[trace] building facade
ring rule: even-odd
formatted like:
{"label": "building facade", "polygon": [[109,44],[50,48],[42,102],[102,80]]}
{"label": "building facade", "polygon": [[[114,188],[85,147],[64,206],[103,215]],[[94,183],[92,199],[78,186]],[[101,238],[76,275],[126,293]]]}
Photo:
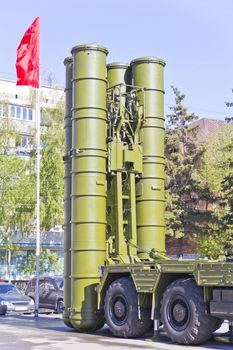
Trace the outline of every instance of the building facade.
{"label": "building facade", "polygon": [[[12,152],[24,152],[31,149],[34,143],[33,136],[35,133],[36,124],[35,115],[35,90],[29,86],[17,86],[15,81],[4,80],[0,80],[0,123],[2,123],[8,118],[15,130],[18,136],[17,141],[12,144]],[[60,102],[64,100],[64,93],[63,89],[43,86],[39,89],[40,99],[41,120],[43,124],[43,117],[46,110],[53,108]]]}

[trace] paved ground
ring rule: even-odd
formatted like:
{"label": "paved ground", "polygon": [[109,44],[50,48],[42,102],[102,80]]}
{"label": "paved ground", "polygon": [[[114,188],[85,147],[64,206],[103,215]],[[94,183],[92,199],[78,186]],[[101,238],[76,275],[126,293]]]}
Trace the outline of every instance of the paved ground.
{"label": "paved ground", "polygon": [[[30,316],[0,316],[0,349],[3,350],[75,350],[125,350],[130,349],[141,350],[198,350],[215,349],[232,350],[233,344],[222,343],[219,338],[215,338],[199,347],[173,345],[165,336],[159,338],[150,336],[135,340],[131,339],[121,339],[112,337],[106,327],[94,334],[84,334],[73,331],[64,325],[62,319],[57,315],[48,315],[42,314],[37,318]],[[222,333],[227,331],[227,324],[225,323],[218,332]]]}

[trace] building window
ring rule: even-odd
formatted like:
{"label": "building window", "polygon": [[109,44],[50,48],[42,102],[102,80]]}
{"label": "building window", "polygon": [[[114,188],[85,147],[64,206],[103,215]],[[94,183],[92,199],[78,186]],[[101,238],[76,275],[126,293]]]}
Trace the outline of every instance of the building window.
{"label": "building window", "polygon": [[16,117],[15,112],[15,106],[11,105],[10,108],[10,116],[11,118],[15,118]]}
{"label": "building window", "polygon": [[14,105],[9,105],[9,114],[11,118],[23,119],[24,120],[33,121],[33,109],[31,108]]}
{"label": "building window", "polygon": [[27,108],[23,108],[23,119],[26,120],[27,120],[27,113],[28,109]]}
{"label": "building window", "polygon": [[16,116],[19,120],[21,117],[21,107],[16,107]]}
{"label": "building window", "polygon": [[32,109],[28,109],[28,120],[32,121],[33,119],[33,110]]}

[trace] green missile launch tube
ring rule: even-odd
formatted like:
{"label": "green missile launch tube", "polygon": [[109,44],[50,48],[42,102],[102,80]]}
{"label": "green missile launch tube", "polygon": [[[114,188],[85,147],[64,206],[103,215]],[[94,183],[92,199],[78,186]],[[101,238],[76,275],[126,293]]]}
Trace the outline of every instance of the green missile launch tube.
{"label": "green missile launch tube", "polygon": [[[164,170],[165,161],[164,152],[164,93],[163,70],[165,63],[163,60],[151,57],[137,58],[131,62],[133,85],[140,87],[144,87],[144,92],[139,93],[139,100],[145,103],[144,110],[145,121],[142,132],[143,140],[143,172],[141,180],[137,185],[137,198],[136,202],[137,212],[137,234],[138,246],[146,250],[153,248],[161,252],[165,252],[165,223],[164,212],[165,208],[164,181],[165,177]],[[143,259],[148,257],[147,253],[138,252],[138,256]]]}
{"label": "green missile launch tube", "polygon": [[121,99],[122,113],[125,106],[126,98],[126,94],[129,90],[130,89],[129,85],[132,85],[131,68],[129,64],[123,63],[114,62],[107,65],[107,72],[108,88],[112,88],[116,86],[116,88],[121,96]]}
{"label": "green missile launch tube", "polygon": [[71,226],[72,237],[71,244],[71,299],[70,320],[73,327],[80,331],[94,330],[103,327],[104,321],[103,311],[97,311],[97,295],[96,288],[100,280],[98,267],[104,264],[106,257],[106,160],[107,156],[106,133],[106,119],[107,115],[106,104],[106,61],[107,49],[98,45],[80,45],[72,48],[73,62],[73,97],[72,120],[72,203]]}
{"label": "green missile launch tube", "polygon": [[[107,65],[107,69],[108,89],[117,85],[122,84],[130,85],[132,84],[131,77],[131,71],[130,66],[129,64],[114,62]],[[126,92],[126,88],[127,90],[126,86],[124,90],[123,88],[123,92]]]}
{"label": "green missile launch tube", "polygon": [[71,304],[71,282],[70,278],[71,272],[71,255],[70,251],[71,247],[71,158],[70,153],[72,146],[72,124],[71,120],[72,114],[71,110],[72,108],[72,78],[73,62],[72,57],[67,57],[64,61],[66,71],[65,100],[65,116],[64,120],[65,138],[64,168],[64,226],[63,224],[64,232],[64,306],[63,317],[64,323],[71,328],[71,324],[69,320],[69,311]]}

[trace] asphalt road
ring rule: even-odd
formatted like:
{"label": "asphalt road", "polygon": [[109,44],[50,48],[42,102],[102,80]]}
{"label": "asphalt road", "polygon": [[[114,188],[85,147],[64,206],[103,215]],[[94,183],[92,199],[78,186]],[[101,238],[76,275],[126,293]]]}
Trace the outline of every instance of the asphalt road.
{"label": "asphalt road", "polygon": [[89,334],[79,333],[65,326],[60,316],[55,315],[39,315],[38,319],[33,316],[0,316],[0,350],[49,350],[100,350],[125,350],[129,349],[156,350],[194,350],[219,349],[228,350],[232,350],[233,344],[226,343],[227,340],[217,338],[217,335],[220,335],[228,329],[227,323],[224,324],[212,340],[200,346],[181,346],[173,344],[164,335],[160,337],[153,337],[151,334],[146,337],[138,339],[124,339],[116,338],[111,336],[107,327],[106,327],[95,333]]}

